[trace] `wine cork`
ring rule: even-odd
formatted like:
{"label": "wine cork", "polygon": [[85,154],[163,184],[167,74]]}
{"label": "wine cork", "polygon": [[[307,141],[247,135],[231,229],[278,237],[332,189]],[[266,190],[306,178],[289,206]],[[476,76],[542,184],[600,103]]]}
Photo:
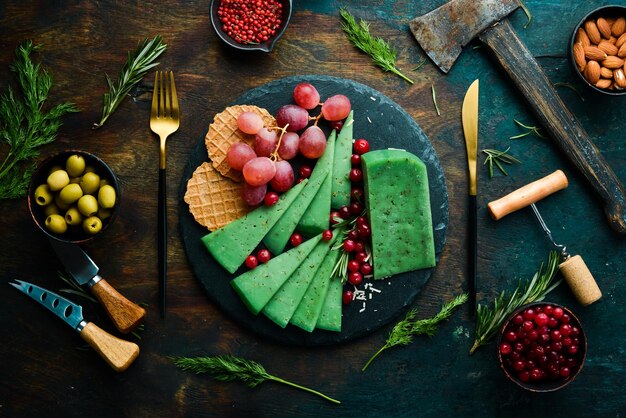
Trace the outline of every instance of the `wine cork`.
{"label": "wine cork", "polygon": [[583,260],[579,255],[575,255],[560,264],[559,268],[570,288],[579,302],[583,306],[588,306],[601,298],[602,294],[594,278]]}

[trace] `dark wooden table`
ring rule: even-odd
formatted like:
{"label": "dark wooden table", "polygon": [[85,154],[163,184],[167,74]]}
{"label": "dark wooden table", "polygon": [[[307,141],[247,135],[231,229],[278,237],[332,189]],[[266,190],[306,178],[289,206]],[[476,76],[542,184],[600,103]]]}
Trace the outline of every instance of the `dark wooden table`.
{"label": "dark wooden table", "polygon": [[[56,291],[63,287],[57,276],[58,264],[48,244],[29,218],[25,198],[0,202],[0,275],[1,281],[0,416],[297,416],[622,416],[626,411],[624,376],[626,339],[623,332],[626,318],[624,278],[626,239],[610,231],[596,196],[550,140],[529,136],[516,141],[508,138],[522,132],[512,119],[535,124],[528,106],[478,43],[471,43],[447,77],[429,63],[414,71],[424,55],[408,31],[407,21],[438,6],[443,1],[355,2],[348,5],[352,13],[371,22],[371,31],[389,40],[398,50],[398,65],[415,80],[414,86],[371,65],[370,59],[351,46],[339,28],[338,2],[298,0],[286,34],[271,54],[240,54],[221,43],[210,26],[208,1],[6,1],[0,4],[0,78],[3,92],[13,79],[9,69],[15,47],[28,38],[45,47],[37,57],[55,78],[50,102],[73,101],[82,111],[65,118],[56,142],[42,149],[43,156],[70,147],[93,152],[109,163],[122,182],[123,198],[120,215],[105,236],[85,246],[111,283],[131,299],[149,305],[144,329],[140,334],[141,355],[128,371],[117,375],[66,326],[5,284],[15,278],[30,280]],[[484,167],[479,169],[479,301],[487,302],[503,289],[512,289],[520,278],[530,278],[551,248],[529,210],[521,211],[496,223],[487,216],[486,203],[560,167],[569,177],[571,186],[538,204],[557,240],[583,256],[605,294],[601,301],[587,308],[578,306],[565,284],[548,297],[573,308],[587,331],[589,350],[584,370],[572,385],[550,395],[525,392],[508,381],[497,365],[493,343],[468,356],[475,326],[465,310],[454,315],[433,338],[417,338],[413,344],[384,353],[364,374],[359,370],[372,353],[383,344],[392,325],[354,342],[323,348],[303,348],[275,344],[232,321],[208,299],[188,266],[177,225],[178,196],[183,168],[196,141],[203,137],[213,116],[246,90],[282,77],[306,74],[327,74],[353,79],[383,92],[404,107],[429,136],[444,168],[449,192],[450,217],[447,244],[434,275],[415,302],[421,317],[432,316],[443,302],[464,289],[466,261],[466,167],[460,119],[462,96],[472,80],[481,79],[480,148],[510,149],[523,163],[490,180]],[[138,40],[161,33],[169,47],[160,64],[175,71],[183,117],[181,127],[168,141],[169,268],[168,317],[160,319],[157,300],[156,223],[158,145],[148,123],[153,74],[149,75],[100,130],[90,130],[100,115],[105,73],[114,77]],[[582,95],[562,86],[558,91],[582,122],[620,179],[626,183],[626,147],[624,133],[624,98],[595,97],[578,82],[568,63],[566,47],[573,26],[589,11],[604,2],[526,1],[535,19],[525,30],[526,17],[518,10],[510,20],[554,82],[571,83]],[[239,383],[221,383],[176,369],[168,357],[174,355],[205,355],[230,353],[261,361],[271,373],[323,391],[343,402],[338,407],[305,393],[268,382],[253,390]],[[102,326],[112,332],[111,324],[97,307],[88,312]],[[434,85],[441,114],[437,116],[430,95]]]}

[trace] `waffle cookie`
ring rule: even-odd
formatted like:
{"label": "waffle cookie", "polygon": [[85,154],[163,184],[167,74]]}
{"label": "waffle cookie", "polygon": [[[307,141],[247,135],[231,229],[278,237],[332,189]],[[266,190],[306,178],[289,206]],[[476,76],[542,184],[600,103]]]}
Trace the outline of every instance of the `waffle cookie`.
{"label": "waffle cookie", "polygon": [[276,122],[273,116],[265,109],[250,105],[236,105],[228,107],[214,117],[214,121],[210,125],[205,138],[205,142],[209,158],[213,163],[213,167],[221,174],[233,180],[238,182],[242,181],[242,174],[239,172],[230,168],[226,160],[226,154],[231,145],[237,142],[243,142],[253,147],[254,139],[254,135],[246,134],[239,130],[237,126],[237,117],[242,113],[248,111],[259,114],[263,119],[264,127],[276,127]]}
{"label": "waffle cookie", "polygon": [[211,231],[218,229],[248,213],[250,209],[244,202],[240,195],[241,185],[223,176],[214,169],[210,162],[203,162],[194,172],[188,182],[184,200],[189,206],[189,210],[197,222],[206,227]]}

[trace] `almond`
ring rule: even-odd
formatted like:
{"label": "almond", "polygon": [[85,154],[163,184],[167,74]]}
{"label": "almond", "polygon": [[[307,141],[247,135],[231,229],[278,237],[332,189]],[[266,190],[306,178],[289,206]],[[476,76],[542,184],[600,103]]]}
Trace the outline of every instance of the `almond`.
{"label": "almond", "polygon": [[623,88],[619,87],[615,81],[611,86],[610,90],[614,90],[612,89],[619,90],[624,90]]}
{"label": "almond", "polygon": [[620,18],[616,19],[611,28],[611,32],[614,36],[619,38],[626,30],[626,19],[623,17],[618,17]]}
{"label": "almond", "polygon": [[590,60],[601,61],[605,60],[607,58],[607,54],[603,51],[597,47],[593,46],[587,46],[589,47],[584,47],[585,57]]}
{"label": "almond", "polygon": [[602,65],[607,68],[612,69],[616,69],[622,67],[624,64],[624,60],[621,58],[614,56],[608,56],[607,58],[602,61]]}
{"label": "almond", "polygon": [[576,43],[581,43],[584,47],[592,45],[591,44],[589,38],[583,28],[579,28],[576,35],[575,40]]}
{"label": "almond", "polygon": [[613,36],[612,36],[608,39],[608,43],[609,42],[614,45],[616,44],[617,40],[618,39]]}
{"label": "almond", "polygon": [[603,17],[597,19],[596,24],[598,29],[601,34],[605,39],[609,39],[611,36],[611,26]]}
{"label": "almond", "polygon": [[592,43],[598,45],[601,40],[601,35],[596,24],[593,20],[590,20],[586,22],[585,21],[584,28],[589,38]]}
{"label": "almond", "polygon": [[622,68],[615,70],[614,75],[615,84],[619,87],[623,89],[626,88],[626,76]]}
{"label": "almond", "polygon": [[608,17],[604,19],[606,20],[608,24],[612,26],[616,19],[613,17]]}
{"label": "almond", "polygon": [[613,70],[609,69],[605,67],[601,67],[601,77],[610,79],[613,78]]}
{"label": "almond", "polygon": [[624,43],[619,49],[617,53],[617,56],[621,58],[625,58],[626,56],[626,43]]}
{"label": "almond", "polygon": [[586,63],[585,54],[583,44],[579,42],[580,43],[575,43],[573,49],[573,53],[574,59],[578,67],[581,71],[585,69]]}
{"label": "almond", "polygon": [[595,85],[600,79],[601,72],[600,65],[595,61],[588,61],[584,71],[584,76],[591,84]]}
{"label": "almond", "polygon": [[602,89],[606,89],[610,87],[612,85],[613,81],[610,79],[601,78],[595,85],[597,87]]}
{"label": "almond", "polygon": [[624,33],[618,38],[617,39],[615,43],[615,46],[619,48],[625,43],[626,43],[626,33]]}
{"label": "almond", "polygon": [[606,40],[602,40],[598,45],[598,49],[602,50],[604,52],[608,55],[617,55],[618,51],[617,47]]}

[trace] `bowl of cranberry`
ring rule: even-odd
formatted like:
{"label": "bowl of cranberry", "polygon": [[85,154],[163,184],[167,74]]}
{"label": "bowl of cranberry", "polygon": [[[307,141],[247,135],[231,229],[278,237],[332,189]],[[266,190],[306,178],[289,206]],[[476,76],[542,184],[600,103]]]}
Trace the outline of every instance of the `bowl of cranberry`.
{"label": "bowl of cranberry", "polygon": [[211,23],[218,36],[227,44],[239,50],[252,50],[270,52],[286,29],[290,19],[292,10],[292,0],[212,0],[210,5],[211,13]]}
{"label": "bowl of cranberry", "polygon": [[552,303],[541,302],[523,306],[504,323],[498,342],[498,358],[502,369],[508,378],[524,389],[536,392],[548,392],[557,390],[572,382],[581,370],[586,357],[587,343],[580,322],[568,308]]}

